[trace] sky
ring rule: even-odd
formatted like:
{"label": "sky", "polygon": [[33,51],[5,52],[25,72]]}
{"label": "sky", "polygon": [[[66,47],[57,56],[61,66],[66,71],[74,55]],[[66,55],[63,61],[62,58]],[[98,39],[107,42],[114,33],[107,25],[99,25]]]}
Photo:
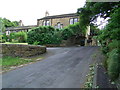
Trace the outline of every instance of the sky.
{"label": "sky", "polygon": [[22,20],[24,25],[37,25],[37,19],[43,18],[45,16],[45,12],[48,11],[50,16],[53,15],[65,14],[72,13],[76,13],[78,8],[80,8],[84,6],[86,0],[0,0],[0,17],[9,19],[9,20],[13,21],[17,21]]}

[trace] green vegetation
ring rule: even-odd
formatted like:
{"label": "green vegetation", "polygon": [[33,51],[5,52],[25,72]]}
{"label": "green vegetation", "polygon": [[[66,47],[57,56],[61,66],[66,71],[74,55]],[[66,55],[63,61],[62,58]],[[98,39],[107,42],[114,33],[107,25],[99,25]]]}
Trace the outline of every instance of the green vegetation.
{"label": "green vegetation", "polygon": [[5,31],[5,25],[3,24],[3,20],[4,19],[0,18],[0,36],[2,33],[3,32]]}
{"label": "green vegetation", "polygon": [[23,43],[27,42],[27,33],[25,32],[19,32],[15,33],[10,33],[10,37],[9,37],[11,42],[14,42]]}
{"label": "green vegetation", "polygon": [[15,67],[13,69],[21,65],[29,64],[29,63],[38,61],[42,59],[44,57],[39,56],[38,58],[38,56],[33,58],[21,58],[17,57],[5,56],[7,57],[0,58],[0,64],[2,67],[3,72],[4,71],[11,70],[12,67]]}
{"label": "green vegetation", "polygon": [[5,18],[0,18],[0,43],[4,43],[4,42],[8,41],[9,37],[8,35],[7,37],[5,33],[2,32],[5,32],[5,28],[10,27],[16,27],[20,24],[16,21],[13,21],[13,22]]}
{"label": "green vegetation", "polygon": [[2,44],[17,44],[28,45],[28,43],[14,43],[10,42],[6,42]]}
{"label": "green vegetation", "polygon": [[108,61],[108,73],[112,80],[114,80],[119,77],[120,69],[120,54],[118,50],[119,49],[114,49],[110,52],[109,53],[108,58],[107,63]]}
{"label": "green vegetation", "polygon": [[25,32],[12,32],[14,33],[10,33],[10,35],[6,35],[6,34],[1,35],[2,39],[1,38],[1,43],[7,42],[14,43],[26,43],[27,41],[27,33]]}
{"label": "green vegetation", "polygon": [[89,68],[90,72],[89,72],[87,76],[86,74],[87,80],[85,83],[84,88],[94,88],[92,87],[93,85],[93,79],[94,75],[95,65],[93,64],[94,65],[90,65]]}
{"label": "green vegetation", "polygon": [[4,18],[0,18],[1,24],[4,25],[2,26],[6,28],[9,27],[17,27],[19,25],[18,21],[11,21],[8,19]]}
{"label": "green vegetation", "polygon": [[28,40],[27,40],[29,44],[39,45],[52,44],[61,44],[62,39],[63,40],[66,40],[72,36],[75,35],[81,35],[82,33],[81,29],[80,28],[79,23],[75,23],[77,24],[69,25],[69,26],[62,29],[56,29],[50,26],[41,26],[36,28],[30,29],[32,30],[28,32]]}
{"label": "green vegetation", "polygon": [[59,44],[61,42],[61,38],[59,37],[61,37],[58,32],[60,30],[56,29],[52,28],[54,27],[48,26],[41,26],[36,28],[30,29],[32,30],[28,32],[28,41],[27,39],[29,45],[30,44],[35,44],[36,46],[36,44],[40,45],[49,44]]}
{"label": "green vegetation", "polygon": [[120,7],[119,9],[120,5],[120,2],[86,2],[86,3],[83,8],[79,8],[78,10],[78,14],[80,14],[80,24],[81,28],[85,31],[87,26],[91,25],[91,24],[95,25],[95,20],[99,17],[106,19],[107,18],[111,18],[108,21],[108,23],[104,29],[99,31],[98,34],[97,39],[100,41],[101,45],[101,49],[104,54],[106,57],[107,58],[104,65],[108,65],[104,67],[106,67],[107,68],[109,76],[110,76],[112,80],[115,80],[119,78],[120,72],[120,56],[119,58],[120,52],[120,28],[119,30],[120,26],[120,20],[117,19],[120,18]]}
{"label": "green vegetation", "polygon": [[5,65],[5,67],[12,66],[16,66],[30,62],[32,61],[28,59],[22,59],[17,57],[5,56],[7,57],[3,57],[2,60],[2,64],[3,68]]}
{"label": "green vegetation", "polygon": [[63,40],[66,40],[72,36],[75,35],[77,36],[84,35],[82,32],[81,28],[80,27],[79,23],[75,23],[75,24],[70,25],[60,30],[63,32],[61,34],[63,35],[61,35]]}

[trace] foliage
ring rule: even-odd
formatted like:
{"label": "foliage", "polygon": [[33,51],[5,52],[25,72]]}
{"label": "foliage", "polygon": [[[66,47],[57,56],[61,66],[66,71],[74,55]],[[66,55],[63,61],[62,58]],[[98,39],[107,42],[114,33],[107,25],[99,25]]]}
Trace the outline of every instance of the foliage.
{"label": "foliage", "polygon": [[[120,46],[120,20],[117,19],[120,18],[120,2],[86,2],[86,3],[83,8],[79,8],[78,11],[77,11],[80,16],[80,25],[83,30],[85,30],[87,26],[92,25],[90,24],[95,24],[96,21],[98,17],[104,18],[105,19],[109,17],[110,18],[108,22],[108,23],[104,29],[98,32],[97,31],[98,36],[97,38],[101,44],[102,49],[101,49],[106,56],[108,57],[107,61],[104,61],[109,63],[106,63],[108,71],[109,74],[112,79],[117,79],[119,74],[117,66],[119,66],[120,66],[120,65],[118,65],[118,61],[120,58],[120,57],[116,56],[119,55],[120,48],[119,44]],[[114,67],[116,68],[113,68]]]}
{"label": "foliage", "polygon": [[6,35],[4,32],[3,36],[3,40],[4,38],[6,42],[19,43],[23,43],[27,42],[27,33],[25,32],[12,32],[14,33],[10,33],[10,35]]}
{"label": "foliage", "polygon": [[[120,18],[119,14],[120,12],[120,8],[118,8],[114,9],[114,12],[110,15],[110,19],[108,24],[107,25],[103,30],[99,32],[98,40],[101,42],[102,48],[103,53],[108,57],[107,63],[108,67],[107,65],[108,69],[108,72],[112,80],[114,80],[118,78],[119,77],[119,73],[120,73],[118,69],[118,66],[120,69],[120,63],[119,65],[120,61],[119,63],[120,56],[119,58],[120,52],[120,35],[119,37],[120,33],[120,28],[119,30],[120,26],[120,21],[117,19]],[[116,68],[113,68],[114,67]]]}
{"label": "foliage", "polygon": [[6,33],[4,33],[3,36],[2,40],[3,39],[4,39],[6,43],[8,40],[8,35],[7,37]]}
{"label": "foliage", "polygon": [[28,32],[28,43],[31,44],[38,45],[53,44],[60,44],[62,40],[66,40],[72,36],[74,35],[78,36],[76,35],[82,35],[82,31],[79,25],[79,23],[74,23],[76,24],[70,25],[62,29],[56,29],[50,26],[41,26],[36,28],[30,29],[32,30]]}
{"label": "foliage", "polygon": [[2,65],[5,66],[14,66],[23,64],[29,62],[31,62],[31,60],[27,60],[16,57],[6,56],[7,57],[3,57],[2,60]]}
{"label": "foliage", "polygon": [[14,27],[18,26],[19,23],[17,21],[13,21],[13,22],[8,19],[4,18],[0,18],[0,21],[1,19],[2,23],[4,26],[4,27],[8,28],[6,27]]}
{"label": "foliage", "polygon": [[81,28],[79,23],[74,23],[76,24],[69,25],[69,26],[64,28],[60,31],[62,31],[62,36],[63,40],[67,40],[69,38],[74,35],[79,36],[80,35],[84,35],[84,32],[82,32]]}
{"label": "foliage", "polygon": [[41,26],[36,28],[30,29],[32,30],[28,32],[28,43],[31,44],[36,44],[36,43],[40,45],[49,44],[60,44],[61,42],[61,37],[59,33],[57,32],[60,30],[56,29],[52,28],[54,27],[48,26]]}
{"label": "foliage", "polygon": [[27,42],[27,33],[25,32],[16,32],[18,33],[14,33],[10,35],[11,37],[15,39],[16,38],[17,39],[19,43],[23,43]]}
{"label": "foliage", "polygon": [[3,35],[0,35],[0,43],[4,43],[5,41],[5,39],[3,39]]}
{"label": "foliage", "polygon": [[62,29],[62,39],[65,40],[66,40],[74,34],[72,30],[67,28],[63,28],[65,29]]}
{"label": "foliage", "polygon": [[108,61],[108,73],[112,80],[114,80],[118,78],[119,77],[120,69],[120,59],[119,61],[120,57],[120,53],[118,49],[113,49],[110,53],[109,51],[109,55],[107,56],[109,56]]}
{"label": "foliage", "polygon": [[0,18],[0,36],[2,33],[3,32],[5,31],[5,26],[4,26],[2,18]]}
{"label": "foliage", "polygon": [[110,17],[111,13],[114,12],[114,11],[117,7],[117,10],[120,6],[119,7],[120,3],[120,2],[86,2],[86,3],[83,8],[79,8],[77,11],[77,12],[80,16],[80,25],[82,29],[82,30],[86,30],[87,26],[91,25],[89,24],[93,24],[97,21],[96,20],[99,16],[105,19],[105,18]]}
{"label": "foliage", "polygon": [[9,27],[16,27],[20,24],[18,23],[20,22],[14,21],[13,22],[5,18],[1,18],[0,16],[0,35],[4,33],[6,28]]}

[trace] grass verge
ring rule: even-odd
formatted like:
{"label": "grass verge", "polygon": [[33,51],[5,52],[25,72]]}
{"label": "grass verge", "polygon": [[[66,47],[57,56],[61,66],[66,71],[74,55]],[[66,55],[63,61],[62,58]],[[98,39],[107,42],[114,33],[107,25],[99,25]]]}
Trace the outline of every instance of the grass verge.
{"label": "grass verge", "polygon": [[84,88],[92,88],[93,84],[93,79],[94,75],[95,71],[94,73],[95,65],[95,64],[91,65],[89,67],[90,72],[89,70],[89,73],[86,75],[87,79],[87,80],[84,85]]}
{"label": "grass verge", "polygon": [[17,44],[28,45],[28,43],[14,43],[10,42],[6,42],[1,44]]}
{"label": "grass verge", "polygon": [[43,58],[42,57],[32,58],[33,59],[27,58],[21,58],[17,57],[5,56],[7,57],[0,58],[0,66],[2,66],[2,72],[4,72],[15,69],[18,67],[22,67],[23,66],[34,62],[39,61]]}

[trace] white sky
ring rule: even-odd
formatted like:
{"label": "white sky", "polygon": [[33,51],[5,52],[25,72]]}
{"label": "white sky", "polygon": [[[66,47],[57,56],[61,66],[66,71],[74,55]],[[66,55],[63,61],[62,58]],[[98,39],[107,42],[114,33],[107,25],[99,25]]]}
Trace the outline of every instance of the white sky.
{"label": "white sky", "polygon": [[37,19],[44,17],[45,15],[46,10],[48,11],[50,15],[57,15],[62,14],[73,13],[77,12],[77,9],[84,6],[86,0],[0,0],[0,17],[4,18],[4,17],[12,21],[17,21],[22,20],[24,25],[36,25],[37,23]]}

